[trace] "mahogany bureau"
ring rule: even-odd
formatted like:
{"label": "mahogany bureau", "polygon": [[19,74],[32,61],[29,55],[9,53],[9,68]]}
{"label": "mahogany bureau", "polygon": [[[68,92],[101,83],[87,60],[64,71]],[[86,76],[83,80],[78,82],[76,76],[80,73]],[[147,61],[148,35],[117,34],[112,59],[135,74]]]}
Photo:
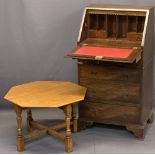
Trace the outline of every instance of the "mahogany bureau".
{"label": "mahogany bureau", "polygon": [[111,124],[125,126],[128,130],[133,132],[137,137],[142,139],[144,138],[147,125],[153,121],[152,101],[153,63],[154,21],[154,12],[153,8],[149,7],[117,6],[119,5],[93,5],[85,8],[80,29],[78,41],[78,47],[68,54],[67,56],[78,60],[78,77],[80,85],[87,87],[87,91],[85,101],[85,103],[79,105],[79,123],[81,127],[94,122],[107,124]]}

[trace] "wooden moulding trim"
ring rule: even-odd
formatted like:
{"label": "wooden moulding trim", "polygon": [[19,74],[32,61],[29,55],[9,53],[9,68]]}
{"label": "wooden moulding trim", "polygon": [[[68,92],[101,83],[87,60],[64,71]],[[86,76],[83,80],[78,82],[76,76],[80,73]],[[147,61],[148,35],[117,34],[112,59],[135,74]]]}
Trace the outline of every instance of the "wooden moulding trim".
{"label": "wooden moulding trim", "polygon": [[124,11],[110,10],[91,10],[91,9],[86,12],[89,14],[96,14],[111,15],[120,15],[129,16],[127,15],[132,16],[146,16],[146,12],[141,12],[137,11],[139,12],[127,11],[129,12],[125,11],[124,13]]}
{"label": "wooden moulding trim", "polygon": [[127,9],[123,8],[125,9],[121,8],[98,8],[86,7],[84,10],[83,17],[82,15],[82,20],[79,32],[78,41],[76,42],[80,42],[82,30],[83,28],[85,18],[87,10],[91,9],[91,10],[95,9],[93,10],[105,10],[109,11],[107,10],[116,11],[135,11],[142,12],[146,12],[146,17],[144,27],[143,35],[141,45],[143,47],[145,42],[145,38],[147,27],[149,15],[149,10],[147,9]]}

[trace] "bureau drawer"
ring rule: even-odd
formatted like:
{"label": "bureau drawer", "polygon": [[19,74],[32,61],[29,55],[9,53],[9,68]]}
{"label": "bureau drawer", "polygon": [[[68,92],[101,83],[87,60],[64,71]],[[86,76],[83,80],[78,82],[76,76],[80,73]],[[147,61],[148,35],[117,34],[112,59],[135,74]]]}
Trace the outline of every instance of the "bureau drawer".
{"label": "bureau drawer", "polygon": [[137,106],[128,106],[112,104],[108,104],[92,102],[85,102],[87,103],[80,104],[80,108],[79,113],[80,118],[90,120],[97,122],[105,122],[117,124],[121,124],[120,125],[128,123],[137,123],[139,120],[140,108]]}
{"label": "bureau drawer", "polygon": [[121,81],[132,82],[136,82],[134,83],[140,82],[140,73],[141,73],[139,68],[135,67],[115,66],[117,65],[104,65],[90,64],[92,63],[87,64],[83,63],[85,64],[79,65],[79,77],[82,78],[91,78],[104,80]]}
{"label": "bureau drawer", "polygon": [[96,79],[84,78],[80,78],[80,85],[87,87],[86,100],[89,101],[97,102],[110,101],[119,101],[126,102],[139,103],[140,101],[140,85],[135,83],[131,83],[110,81],[104,81]]}
{"label": "bureau drawer", "polygon": [[142,35],[144,34],[140,33],[132,32],[128,32],[127,35],[127,39],[131,41],[141,41],[142,39]]}
{"label": "bureau drawer", "polygon": [[89,30],[88,33],[88,37],[91,38],[106,38],[107,36],[107,32],[105,31],[91,30]]}

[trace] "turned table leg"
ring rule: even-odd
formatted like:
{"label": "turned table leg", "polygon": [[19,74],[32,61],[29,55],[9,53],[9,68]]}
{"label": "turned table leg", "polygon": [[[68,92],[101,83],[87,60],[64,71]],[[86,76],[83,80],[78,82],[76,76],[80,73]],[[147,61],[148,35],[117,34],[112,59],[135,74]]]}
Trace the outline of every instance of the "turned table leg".
{"label": "turned table leg", "polygon": [[72,108],[73,122],[73,131],[75,134],[78,130],[78,124],[77,126],[78,122],[77,109],[77,107],[75,103],[74,105],[73,103]]}
{"label": "turned table leg", "polygon": [[32,131],[32,127],[31,123],[33,120],[32,115],[32,113],[31,109],[27,109],[27,129],[30,133]]}
{"label": "turned table leg", "polygon": [[72,152],[73,150],[73,144],[71,134],[71,120],[72,106],[71,105],[67,105],[65,108],[65,113],[66,117],[65,115],[66,126],[66,130],[65,145],[65,150],[68,152]]}
{"label": "turned table leg", "polygon": [[21,117],[22,112],[22,108],[18,106],[15,106],[15,110],[17,117],[16,116],[17,124],[17,150],[21,152],[22,151],[24,150],[24,138],[22,134],[22,115]]}

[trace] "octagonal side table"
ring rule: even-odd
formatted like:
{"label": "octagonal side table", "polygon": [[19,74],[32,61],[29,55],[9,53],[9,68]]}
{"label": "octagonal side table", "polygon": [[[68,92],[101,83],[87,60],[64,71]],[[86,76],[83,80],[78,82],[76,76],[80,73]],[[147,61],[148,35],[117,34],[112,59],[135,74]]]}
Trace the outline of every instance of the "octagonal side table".
{"label": "octagonal side table", "polygon": [[[25,142],[30,141],[36,138],[41,137],[45,135],[50,135],[64,142],[65,144],[65,148],[66,152],[72,152],[73,148],[73,144],[71,134],[71,125],[73,125],[73,132],[77,132],[77,114],[75,104],[80,101],[84,100],[85,95],[86,91],[86,88],[70,82],[56,81],[34,81],[36,82],[32,82],[12,87],[8,92],[4,98],[16,105],[15,106],[15,110],[17,117],[17,150],[19,151],[23,151],[24,149]],[[49,127],[44,125],[32,119],[32,113],[31,109],[33,108],[59,108],[63,110],[65,114],[65,123],[60,124]],[[23,109],[27,109],[27,129],[30,133],[27,135],[23,135],[22,130],[22,110],[25,110]],[[58,131],[63,128],[66,128],[66,132],[65,136],[59,133]]]}

